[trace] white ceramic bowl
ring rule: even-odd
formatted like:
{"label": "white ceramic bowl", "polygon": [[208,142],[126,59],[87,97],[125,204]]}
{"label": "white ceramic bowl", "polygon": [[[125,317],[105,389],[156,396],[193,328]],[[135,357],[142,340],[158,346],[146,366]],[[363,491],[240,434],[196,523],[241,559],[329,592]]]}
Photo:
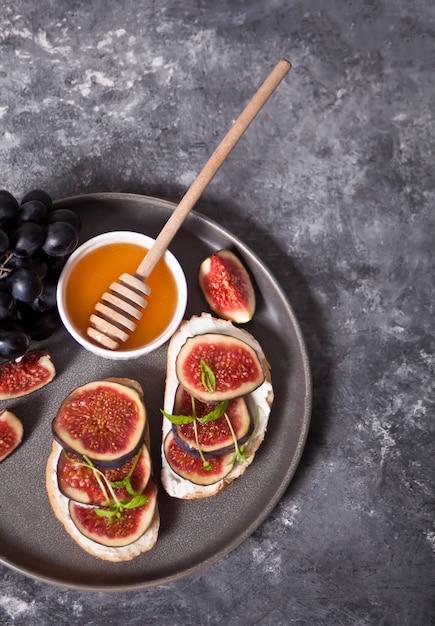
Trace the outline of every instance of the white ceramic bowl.
{"label": "white ceramic bowl", "polygon": [[[178,327],[183,318],[187,303],[187,285],[185,275],[181,266],[176,258],[170,251],[166,251],[164,259],[175,280],[178,293],[177,302],[174,314],[170,322],[163,332],[151,342],[140,347],[128,350],[124,349],[110,350],[96,344],[86,338],[73,323],[66,305],[66,289],[69,280],[78,262],[82,260],[89,253],[97,248],[108,244],[119,243],[131,243],[149,249],[155,240],[144,234],[128,231],[113,231],[96,236],[78,247],[65,264],[58,282],[57,291],[57,302],[60,316],[65,327],[74,339],[87,350],[101,357],[116,360],[134,359],[149,353],[155,350],[169,340]],[[122,272],[122,262],[120,258],[120,275]],[[149,298],[153,296],[152,291]]]}

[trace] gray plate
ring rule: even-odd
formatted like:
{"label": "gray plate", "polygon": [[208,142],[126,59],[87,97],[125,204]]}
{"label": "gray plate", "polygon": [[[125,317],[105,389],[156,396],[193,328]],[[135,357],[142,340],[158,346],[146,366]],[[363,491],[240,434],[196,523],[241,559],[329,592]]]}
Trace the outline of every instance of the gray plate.
{"label": "gray plate", "polygon": [[[173,241],[171,249],[183,266],[188,282],[189,298],[186,318],[207,309],[197,284],[197,273],[200,262],[212,252],[221,248],[232,248],[243,258],[254,279],[258,296],[257,309],[254,320],[245,326],[260,342],[271,365],[275,397],[267,434],[253,464],[229,489],[211,499],[188,502],[170,498],[160,489],[159,502],[161,525],[158,542],[151,551],[129,562],[117,564],[102,561],[87,554],[72,541],[52,513],[45,490],[45,464],[51,448],[51,422],[63,398],[74,388],[89,381],[110,376],[124,376],[136,379],[143,385],[150,422],[153,463],[156,476],[160,474],[160,411],[164,392],[166,345],[149,356],[128,363],[102,359],[85,352],[62,328],[43,344],[51,353],[57,368],[57,377],[48,387],[7,404],[23,421],[25,432],[23,444],[1,464],[0,499],[0,562],[23,574],[52,584],[78,589],[109,591],[141,589],[178,580],[213,564],[238,546],[257,529],[277,504],[291,480],[301,457],[309,425],[311,409],[311,382],[307,354],[299,327],[292,310],[277,282],[255,255],[234,236],[211,221],[193,211]],[[172,203],[144,196],[108,193],[82,196],[59,201],[55,205],[75,209],[82,218],[82,241],[102,232],[113,230],[133,230],[156,236],[174,208]]]}

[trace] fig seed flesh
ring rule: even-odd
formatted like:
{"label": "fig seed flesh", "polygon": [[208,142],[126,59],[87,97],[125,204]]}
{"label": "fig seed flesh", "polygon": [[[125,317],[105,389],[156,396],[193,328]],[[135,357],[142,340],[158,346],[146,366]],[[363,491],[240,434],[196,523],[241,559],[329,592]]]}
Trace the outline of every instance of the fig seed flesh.
{"label": "fig seed flesh", "polygon": [[109,380],[88,383],[76,389],[65,399],[52,423],[52,428],[55,439],[66,449],[82,457],[86,454],[98,467],[114,468],[122,465],[137,452],[143,442],[146,422],[146,411],[140,395],[135,389]]}
{"label": "fig seed flesh", "polygon": [[240,259],[229,250],[219,250],[203,261],[200,267],[198,278],[200,287],[210,308],[221,318],[241,324],[250,321],[254,315],[256,304],[255,292],[249,274]]}
{"label": "fig seed flesh", "polygon": [[[196,441],[194,423],[184,424],[172,424],[178,444],[183,443],[185,449],[200,447],[202,453],[211,457],[234,451],[234,439],[225,414],[215,420],[203,423],[197,421],[196,426],[198,444]],[[244,398],[238,398],[230,401],[226,412],[237,440],[241,445],[250,435],[253,429],[253,423]],[[177,415],[189,415],[192,411],[192,402],[190,394],[180,385],[176,393],[173,413]],[[214,410],[215,405],[195,400],[195,415],[200,418]]]}
{"label": "fig seed flesh", "polygon": [[[255,350],[242,340],[228,335],[208,333],[188,338],[178,354],[176,362],[176,371],[177,377],[182,386],[193,396],[203,402],[218,402],[243,396],[253,391],[261,385],[265,377],[263,369]],[[210,391],[203,385],[201,363],[203,360],[212,371],[216,380],[215,391]]]}
{"label": "fig seed flesh", "polygon": [[110,547],[123,547],[131,544],[138,540],[148,529],[153,519],[157,501],[157,487],[154,481],[150,479],[143,493],[148,497],[147,502],[139,507],[123,510],[121,517],[111,520],[107,517],[97,515],[95,511],[96,507],[79,504],[71,500],[69,502],[69,510],[71,518],[79,531],[85,536],[99,544]]}
{"label": "fig seed flesh", "polygon": [[16,449],[21,442],[23,437],[23,427],[22,423],[17,416],[8,409],[5,409],[0,412],[0,463]]}
{"label": "fig seed flesh", "polygon": [[227,476],[233,468],[235,461],[235,454],[233,450],[227,455],[212,458],[207,461],[210,465],[210,469],[205,469],[203,460],[188,453],[179,446],[171,429],[166,436],[164,443],[164,452],[169,465],[174,472],[181,477],[195,484],[205,486],[215,484]]}
{"label": "fig seed flesh", "polygon": [[[82,459],[76,455],[62,451],[59,457],[57,468],[57,476],[59,489],[64,496],[80,503],[98,506],[108,506],[109,504],[91,468],[83,463]],[[140,451],[140,457],[130,479],[132,488],[138,493],[142,492],[146,486],[151,475],[151,459],[147,448],[144,444]],[[111,469],[100,469],[108,480],[112,482],[122,481],[129,473],[136,459],[136,455],[119,468]],[[121,500],[126,499],[130,496],[125,488],[114,488],[115,494]]]}
{"label": "fig seed flesh", "polygon": [[39,351],[34,351],[24,354],[23,356],[5,363],[0,366],[0,400],[16,398],[29,394],[43,387],[47,384],[52,381],[56,373],[55,367],[49,354]]}

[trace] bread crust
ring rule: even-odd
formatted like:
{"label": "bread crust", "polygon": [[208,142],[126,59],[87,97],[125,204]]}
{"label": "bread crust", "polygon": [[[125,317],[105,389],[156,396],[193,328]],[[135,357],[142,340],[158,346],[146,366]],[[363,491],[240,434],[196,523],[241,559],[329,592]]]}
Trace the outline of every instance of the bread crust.
{"label": "bread crust", "polygon": [[[121,562],[130,560],[152,549],[158,538],[160,523],[160,518],[157,501],[156,500],[154,513],[151,524],[145,533],[136,541],[128,546],[118,547],[110,547],[104,546],[84,536],[77,528],[71,518],[68,509],[69,499],[61,493],[58,486],[57,471],[58,458],[63,449],[58,442],[53,441],[52,449],[48,458],[46,468],[46,488],[49,501],[55,516],[63,525],[69,536],[85,551],[95,557],[112,562]],[[132,387],[138,391],[143,401],[143,390],[139,383],[131,379],[117,378],[105,379]],[[144,441],[149,450],[150,442],[149,423],[147,418]],[[150,480],[154,480],[152,475]]]}
{"label": "bread crust", "polygon": [[256,422],[253,434],[246,445],[245,452],[247,456],[247,461],[237,461],[229,474],[217,483],[207,486],[196,485],[176,474],[168,464],[164,451],[164,440],[172,425],[168,418],[163,418],[162,433],[162,461],[161,482],[166,492],[173,497],[190,500],[211,497],[221,492],[230,486],[236,478],[244,474],[248,466],[253,462],[255,454],[265,437],[274,396],[271,378],[270,366],[259,343],[247,330],[236,327],[229,321],[216,318],[207,313],[203,313],[183,322],[170,341],[168,349],[165,392],[164,397],[164,410],[169,413],[173,412],[174,400],[178,382],[175,371],[176,358],[181,347],[189,337],[200,334],[215,333],[230,335],[243,340],[256,351],[263,368],[265,379],[261,386],[245,397],[248,407]]}

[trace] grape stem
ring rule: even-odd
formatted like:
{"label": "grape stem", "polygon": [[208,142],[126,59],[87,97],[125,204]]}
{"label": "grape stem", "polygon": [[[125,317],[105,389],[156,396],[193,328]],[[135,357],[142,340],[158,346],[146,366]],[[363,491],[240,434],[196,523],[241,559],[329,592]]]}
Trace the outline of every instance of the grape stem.
{"label": "grape stem", "polygon": [[0,261],[0,280],[5,277],[11,272],[10,268],[5,267],[11,258],[12,258],[13,254],[10,250],[8,252],[4,254]]}

